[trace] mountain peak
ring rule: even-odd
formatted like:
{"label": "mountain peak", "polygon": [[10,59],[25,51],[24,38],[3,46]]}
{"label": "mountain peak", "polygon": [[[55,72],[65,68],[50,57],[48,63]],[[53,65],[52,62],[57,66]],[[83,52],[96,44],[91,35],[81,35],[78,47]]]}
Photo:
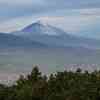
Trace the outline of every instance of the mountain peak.
{"label": "mountain peak", "polygon": [[40,25],[48,26],[48,23],[42,20],[38,20],[37,22],[34,22]]}
{"label": "mountain peak", "polygon": [[21,32],[26,34],[29,35],[27,34],[34,35],[40,35],[38,34],[47,35],[58,35],[67,34],[62,30],[60,29],[50,25],[44,21],[40,20],[36,21],[38,22],[33,23],[21,30]]}

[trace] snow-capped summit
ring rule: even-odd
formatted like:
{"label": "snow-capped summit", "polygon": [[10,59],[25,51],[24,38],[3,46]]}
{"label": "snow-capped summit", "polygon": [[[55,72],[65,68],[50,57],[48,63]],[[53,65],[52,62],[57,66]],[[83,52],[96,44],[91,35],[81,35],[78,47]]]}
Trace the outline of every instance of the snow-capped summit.
{"label": "snow-capped summit", "polygon": [[54,27],[43,21],[40,20],[27,26],[20,31],[22,33],[25,35],[30,35],[28,34],[33,35],[61,35],[66,34],[64,31],[58,28]]}
{"label": "snow-capped summit", "polygon": [[39,20],[34,23],[37,23],[41,25],[48,26],[48,22],[47,22],[43,20]]}

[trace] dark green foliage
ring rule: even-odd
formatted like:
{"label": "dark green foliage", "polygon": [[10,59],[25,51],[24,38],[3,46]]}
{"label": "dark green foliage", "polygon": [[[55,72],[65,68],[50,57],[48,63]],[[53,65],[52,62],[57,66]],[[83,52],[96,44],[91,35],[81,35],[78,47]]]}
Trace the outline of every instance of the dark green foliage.
{"label": "dark green foliage", "polygon": [[15,85],[9,86],[4,85],[0,85],[0,100],[100,100],[100,71],[95,71],[90,73],[87,71],[82,72],[82,70],[81,69],[77,69],[76,72],[70,72],[72,71],[66,72],[68,71],[60,72],[55,73],[57,74],[52,74],[48,77],[44,75],[44,76],[42,75],[37,66],[35,67],[34,67],[30,75],[25,76],[21,75],[19,79],[17,80]]}

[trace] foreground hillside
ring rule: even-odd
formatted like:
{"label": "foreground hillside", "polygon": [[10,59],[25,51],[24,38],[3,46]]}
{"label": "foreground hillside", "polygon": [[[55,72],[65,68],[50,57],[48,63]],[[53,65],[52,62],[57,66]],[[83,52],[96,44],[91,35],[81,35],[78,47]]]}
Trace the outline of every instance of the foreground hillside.
{"label": "foreground hillside", "polygon": [[43,75],[39,71],[37,67],[34,67],[34,68],[30,74],[25,77],[26,76],[21,75],[19,79],[19,80],[16,81],[15,85],[10,86],[0,85],[0,100],[100,100],[100,71],[95,71],[91,73],[87,72],[89,71],[82,72],[81,69],[77,69],[76,72],[66,71],[62,72],[58,72],[54,74],[52,74],[48,77]]}

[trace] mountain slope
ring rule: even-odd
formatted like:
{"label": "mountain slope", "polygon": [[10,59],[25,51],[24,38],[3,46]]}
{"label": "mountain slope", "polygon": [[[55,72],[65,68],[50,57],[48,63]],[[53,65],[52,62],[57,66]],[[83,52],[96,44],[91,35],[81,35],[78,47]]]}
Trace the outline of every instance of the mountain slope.
{"label": "mountain slope", "polygon": [[93,48],[100,48],[100,40],[90,39],[87,38],[86,40],[86,38],[78,37],[68,34],[62,30],[60,29],[47,24],[42,23],[39,21],[40,22],[33,23],[30,25],[19,31],[13,33],[13,34],[27,38],[32,39],[30,40],[34,40],[47,45],[49,46],[58,47],[69,47],[67,46],[78,47]]}
{"label": "mountain slope", "polygon": [[0,48],[6,47],[10,48],[11,47],[42,47],[43,46],[44,48],[45,45],[41,43],[34,41],[30,41],[32,40],[27,39],[17,36],[10,34],[0,33]]}

